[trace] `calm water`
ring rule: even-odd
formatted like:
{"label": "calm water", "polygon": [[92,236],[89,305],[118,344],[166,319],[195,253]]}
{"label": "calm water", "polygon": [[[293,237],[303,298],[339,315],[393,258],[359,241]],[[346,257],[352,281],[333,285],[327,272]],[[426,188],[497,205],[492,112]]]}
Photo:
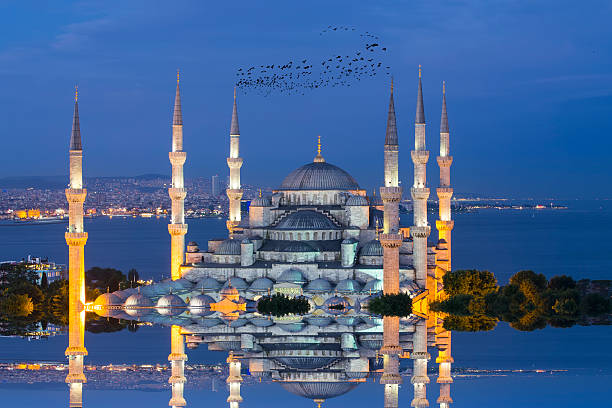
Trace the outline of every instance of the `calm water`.
{"label": "calm water", "polygon": [[[554,375],[517,374],[469,379],[457,377],[451,391],[455,407],[487,406],[566,407],[608,405],[608,389],[612,376],[612,327],[575,327],[568,329],[547,329],[529,333],[518,332],[501,323],[495,331],[475,334],[453,333],[454,368],[503,369],[565,369],[569,371]],[[575,278],[612,279],[612,260],[607,249],[611,246],[612,211],[605,202],[577,203],[570,203],[570,210],[516,211],[485,210],[475,213],[457,214],[453,240],[453,267],[487,269],[494,271],[501,283],[505,283],[510,275],[521,269],[532,269],[547,275],[568,274]],[[97,266],[117,267],[125,272],[134,266],[143,278],[168,277],[169,238],[166,219],[100,219],[86,221],[89,239],[86,249],[86,267]],[[169,329],[160,327],[143,327],[135,333],[86,334],[85,342],[89,353],[85,364],[130,363],[166,363],[170,347]],[[29,254],[44,256],[61,263],[66,263],[67,248],[63,240],[64,224],[0,226],[0,260],[19,259]],[[30,342],[14,338],[0,338],[0,361],[64,361],[63,353],[67,343],[66,335],[47,340]],[[0,392],[6,405],[67,407],[67,387],[63,384],[51,384],[43,386],[4,384],[0,377]],[[86,407],[128,406],[134,404],[167,406],[169,390],[151,392],[89,389],[85,385],[84,402]],[[312,401],[284,392],[278,385],[262,383],[242,386],[243,406],[260,407],[290,403],[297,407],[313,407]],[[323,406],[382,406],[382,386],[369,382],[344,395],[327,402]],[[189,220],[188,240],[195,240],[203,247],[209,238],[223,236],[225,230],[224,219]],[[188,406],[225,406],[227,395],[224,384],[218,384],[216,393],[206,389],[185,389]],[[210,363],[224,361],[226,353],[208,351],[202,347],[187,351],[190,363]],[[408,377],[400,390],[400,406],[409,406],[413,393]],[[428,389],[431,406],[436,406],[437,388],[433,374]]]}

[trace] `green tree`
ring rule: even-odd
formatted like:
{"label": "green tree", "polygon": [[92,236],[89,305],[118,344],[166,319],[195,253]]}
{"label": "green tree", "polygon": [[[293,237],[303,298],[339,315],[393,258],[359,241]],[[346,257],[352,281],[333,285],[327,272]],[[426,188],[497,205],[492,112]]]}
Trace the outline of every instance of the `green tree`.
{"label": "green tree", "polygon": [[448,272],[443,276],[444,291],[450,296],[461,294],[471,295],[476,297],[481,296],[485,296],[490,293],[496,292],[498,288],[497,281],[494,275],[490,271],[468,270],[456,270],[458,271]]}
{"label": "green tree", "polygon": [[0,298],[0,314],[5,318],[26,317],[32,313],[34,306],[31,298],[26,294],[20,294],[10,293],[8,294],[3,294]]}
{"label": "green tree", "polygon": [[112,268],[102,268],[96,266],[86,271],[85,274],[86,285],[91,288],[98,289],[103,292],[109,290],[112,292],[116,291],[120,289],[120,284],[127,281],[126,276],[119,270]]}

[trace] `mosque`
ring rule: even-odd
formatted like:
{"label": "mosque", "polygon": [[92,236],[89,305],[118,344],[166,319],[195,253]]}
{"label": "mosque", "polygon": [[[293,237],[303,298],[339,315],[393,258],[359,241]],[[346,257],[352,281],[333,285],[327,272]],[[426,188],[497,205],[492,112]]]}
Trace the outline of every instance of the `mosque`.
{"label": "mosque", "polygon": [[[185,349],[205,344],[209,349],[227,352],[230,408],[239,408],[242,361],[248,363],[249,374],[279,383],[286,391],[312,400],[317,405],[346,393],[375,375],[384,387],[384,406],[391,408],[399,405],[400,361],[405,358],[412,360],[413,407],[429,407],[427,396],[429,348],[437,348],[439,396],[436,403],[445,408],[452,402],[450,395],[451,335],[442,328],[442,318],[428,310],[428,302],[445,297],[441,278],[451,267],[451,220],[450,150],[445,85],[443,89],[439,163],[440,182],[437,192],[439,207],[436,241],[429,240],[431,228],[427,220],[427,201],[431,193],[426,184],[426,168],[429,157],[425,142],[426,129],[420,67],[419,66],[414,145],[411,156],[414,167],[414,183],[410,189],[413,205],[413,225],[400,226],[399,205],[403,193],[399,181],[399,145],[392,82],[383,151],[384,157],[384,182],[379,194],[369,196],[349,173],[325,160],[319,139],[315,158],[288,174],[271,196],[260,196],[252,201],[247,214],[241,214],[240,141],[237,101],[234,93],[230,135],[227,238],[209,240],[205,249],[184,239],[188,230],[184,215],[185,186],[182,172],[187,153],[183,150],[183,122],[178,77],[176,89],[170,158],[173,182],[168,192],[172,201],[172,215],[168,230],[171,237],[171,279],[139,288],[104,294],[87,306],[82,298],[71,299],[82,308],[70,308],[70,330],[77,332],[67,353],[75,369],[66,381],[75,387],[74,407],[78,407],[79,388],[85,380],[82,371],[84,348],[79,310],[87,308],[101,315],[171,326],[171,407],[184,407]],[[81,296],[84,245],[87,237],[82,225],[82,203],[86,194],[80,178],[82,153],[77,105],[75,101],[75,118],[70,152],[71,188],[67,195],[70,202],[70,224],[79,236],[65,235],[70,248],[70,288]],[[256,303],[262,296],[274,293],[305,297],[311,306],[307,316],[270,317],[257,313]],[[366,306],[374,296],[407,292],[413,299],[413,314],[406,318],[372,316]]]}

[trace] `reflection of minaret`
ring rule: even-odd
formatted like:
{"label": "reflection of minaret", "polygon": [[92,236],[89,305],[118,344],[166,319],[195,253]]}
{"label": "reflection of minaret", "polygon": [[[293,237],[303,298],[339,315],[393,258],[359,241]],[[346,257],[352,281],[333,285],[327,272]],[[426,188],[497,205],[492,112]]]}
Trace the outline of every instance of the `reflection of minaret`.
{"label": "reflection of minaret", "polygon": [[[439,247],[447,250],[440,252],[445,253],[444,259],[438,259],[437,279],[442,279],[444,273],[451,270],[451,232],[455,223],[451,218],[451,207],[450,200],[454,191],[450,186],[450,168],[453,159],[450,155],[450,143],[445,91],[445,85],[443,82],[443,97],[440,130],[440,155],[437,159],[440,170],[440,187],[436,190],[439,198],[439,220],[435,221],[438,232]],[[448,408],[453,401],[450,395],[450,385],[453,381],[451,375],[451,365],[453,361],[451,350],[451,332],[440,328],[436,332],[436,342],[438,346],[438,356],[436,361],[439,365],[439,375],[437,381],[440,385],[440,395],[437,401],[441,408]]]}
{"label": "reflection of minaret", "polygon": [[[427,285],[427,238],[431,232],[427,222],[427,200],[429,196],[429,190],[426,186],[426,169],[429,153],[426,149],[425,136],[425,119],[423,101],[421,77],[421,69],[419,65],[419,74],[418,91],[415,124],[415,148],[411,153],[414,166],[414,182],[411,192],[413,204],[414,225],[409,229],[413,240],[413,265],[415,272],[416,282],[421,288],[425,289]],[[413,351],[411,355],[413,362],[413,376],[411,380],[414,387],[414,396],[411,407],[424,407],[429,406],[426,396],[426,384],[430,382],[427,373],[427,363],[429,356],[427,349],[427,325],[425,319],[417,322],[413,338]]]}
{"label": "reflection of minaret", "polygon": [[239,156],[239,148],[240,134],[238,121],[236,97],[236,91],[234,88],[234,96],[233,109],[230,130],[230,154],[227,159],[227,163],[230,170],[230,175],[229,186],[226,191],[229,201],[229,218],[227,222],[227,228],[232,236],[234,230],[239,224],[241,220],[241,200],[243,193],[240,182],[240,171],[243,161]]}
{"label": "reflection of minaret", "polygon": [[229,395],[227,399],[230,408],[239,408],[239,405],[243,400],[240,394],[240,390],[241,384],[243,380],[241,374],[241,363],[239,359],[234,356],[231,350],[226,361],[229,365],[229,372],[228,377],[226,381],[229,387]]}
{"label": "reflection of minaret", "polygon": [[[380,188],[380,192],[384,207],[384,233],[379,237],[383,250],[383,288],[385,294],[397,294],[399,290],[399,248],[402,243],[402,236],[399,232],[399,202],[401,198],[402,190],[399,186],[398,165],[398,154],[399,150],[393,93],[393,80],[391,86],[390,98],[384,150],[384,186]],[[402,381],[399,371],[399,355],[402,351],[399,345],[399,317],[383,317],[383,346],[381,350],[384,359],[383,374],[379,382],[385,385],[384,392],[384,407],[389,408],[398,406],[398,388]]]}
{"label": "reflection of minaret", "polygon": [[187,357],[184,351],[184,341],[180,326],[172,326],[171,331],[171,353],[168,358],[171,363],[171,376],[169,379],[172,391],[172,397],[168,404],[172,407],[181,407],[186,406],[186,402],[183,396],[184,384],[186,381],[184,374],[184,368]]}
{"label": "reflection of minaret", "polygon": [[69,373],[65,380],[70,388],[69,407],[82,407],[82,384],[87,381],[83,373],[83,358],[88,354],[84,346],[84,335],[85,313],[84,309],[85,297],[84,258],[84,246],[87,240],[87,234],[84,230],[83,221],[83,204],[87,191],[83,188],[82,169],[82,148],[78,108],[78,92],[75,92],[75,100],[72,132],[70,141],[69,162],[70,183],[65,192],[69,205],[69,223],[68,230],[65,234],[66,241],[69,246],[69,345],[65,352],[69,360]]}
{"label": "reflection of minaret", "polygon": [[181,278],[180,266],[184,263],[184,237],[187,231],[187,226],[184,219],[184,200],[186,196],[186,190],[184,186],[183,166],[186,160],[186,152],[183,151],[183,124],[180,95],[179,82],[179,76],[177,72],[177,81],[174,110],[172,132],[172,150],[169,154],[169,158],[172,168],[172,185],[168,190],[172,203],[171,223],[167,226],[171,237],[171,276],[173,280]]}

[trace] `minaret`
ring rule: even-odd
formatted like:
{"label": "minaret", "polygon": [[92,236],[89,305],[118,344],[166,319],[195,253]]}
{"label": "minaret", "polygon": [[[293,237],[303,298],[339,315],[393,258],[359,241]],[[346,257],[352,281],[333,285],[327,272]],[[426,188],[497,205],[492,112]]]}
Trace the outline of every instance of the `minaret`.
{"label": "minaret", "polygon": [[[427,284],[427,239],[430,233],[430,227],[427,221],[427,202],[430,192],[426,185],[426,165],[428,161],[429,153],[426,149],[425,136],[425,120],[421,76],[421,66],[419,66],[419,74],[418,91],[415,124],[415,148],[411,153],[414,166],[414,181],[411,193],[413,204],[414,225],[410,229],[410,233],[413,239],[413,266],[418,286],[425,290]],[[411,380],[414,387],[414,396],[411,407],[424,407],[429,406],[426,396],[426,384],[430,382],[427,373],[427,364],[429,357],[427,350],[427,327],[426,320],[421,320],[417,323],[413,337],[413,351],[411,355],[413,362],[413,376]]]}
{"label": "minaret", "polygon": [[[454,226],[454,222],[451,218],[451,206],[450,201],[454,190],[450,186],[450,168],[453,159],[450,155],[449,131],[446,102],[445,84],[443,81],[443,91],[442,110],[440,128],[440,155],[437,159],[440,170],[440,186],[437,190],[439,201],[439,218],[436,222],[439,244],[446,249],[444,259],[438,259],[437,279],[441,281],[444,273],[451,270],[451,232]],[[440,333],[437,334],[438,354],[436,361],[439,365],[439,375],[437,381],[440,386],[440,395],[437,401],[441,408],[448,408],[453,401],[450,395],[450,386],[453,381],[451,375],[451,365],[453,361],[451,350],[451,332],[440,328]],[[446,244],[442,244],[442,240],[446,241]]]}
{"label": "minaret", "polygon": [[69,248],[69,345],[64,354],[69,358],[69,373],[65,380],[70,388],[69,407],[82,407],[82,384],[87,381],[83,373],[83,358],[88,354],[84,346],[85,302],[84,249],[88,235],[84,232],[83,217],[83,205],[87,192],[83,187],[82,168],[82,148],[78,108],[78,90],[76,90],[72,131],[71,135],[69,155],[69,173],[70,180],[69,187],[65,191],[69,207],[69,223],[68,230],[64,235]]}
{"label": "minaret", "polygon": [[446,249],[444,259],[438,259],[438,265],[447,271],[451,271],[451,232],[454,226],[454,222],[451,218],[451,205],[450,201],[453,194],[453,190],[450,186],[450,169],[453,159],[450,155],[449,130],[446,103],[445,83],[443,83],[443,91],[442,110],[440,128],[440,155],[436,158],[440,169],[440,185],[437,189],[437,193],[439,200],[439,220],[436,221],[436,227],[438,231],[438,236],[439,242],[443,240],[446,241]]}
{"label": "minaret", "polygon": [[181,275],[180,267],[184,262],[184,247],[185,249],[184,237],[187,232],[187,225],[184,218],[184,200],[186,196],[186,190],[184,186],[183,166],[186,160],[186,152],[183,151],[183,123],[180,96],[179,81],[179,74],[177,71],[177,81],[172,130],[172,150],[169,154],[169,158],[172,168],[172,185],[168,190],[172,203],[172,207],[171,222],[168,226],[168,230],[171,236],[171,274],[172,280],[180,279]]}
{"label": "minaret", "polygon": [[[384,149],[384,186],[380,188],[380,192],[384,207],[384,220],[383,233],[379,237],[383,250],[383,290],[385,294],[399,294],[399,251],[403,238],[399,231],[399,204],[403,190],[399,187],[398,166],[398,156],[399,150],[393,93],[393,79],[391,84],[389,108]],[[399,317],[383,317],[383,345],[382,350],[384,367],[380,382],[385,385],[384,392],[384,408],[398,408],[398,388],[402,381],[399,371],[399,355],[402,351],[399,345]]]}
{"label": "minaret", "polygon": [[229,186],[226,191],[229,201],[229,218],[227,222],[227,227],[231,237],[235,229],[239,224],[241,220],[241,200],[243,193],[240,182],[240,170],[244,161],[239,155],[239,149],[240,135],[237,110],[236,95],[236,90],[234,87],[234,96],[233,109],[230,130],[230,154],[227,159],[227,163],[230,171],[230,177]]}
{"label": "minaret", "polygon": [[240,388],[243,381],[241,374],[241,363],[239,359],[234,356],[231,350],[226,361],[229,365],[229,372],[228,377],[226,381],[229,387],[229,395],[227,401],[229,404],[229,408],[239,408],[239,405],[243,400],[240,394]]}
{"label": "minaret", "polygon": [[186,406],[186,402],[183,396],[184,385],[186,381],[184,374],[185,361],[188,359],[184,351],[184,341],[180,326],[173,325],[171,329],[171,353],[168,357],[168,359],[171,363],[171,376],[168,381],[171,385],[172,397],[169,402],[169,406],[173,407],[182,407]]}

